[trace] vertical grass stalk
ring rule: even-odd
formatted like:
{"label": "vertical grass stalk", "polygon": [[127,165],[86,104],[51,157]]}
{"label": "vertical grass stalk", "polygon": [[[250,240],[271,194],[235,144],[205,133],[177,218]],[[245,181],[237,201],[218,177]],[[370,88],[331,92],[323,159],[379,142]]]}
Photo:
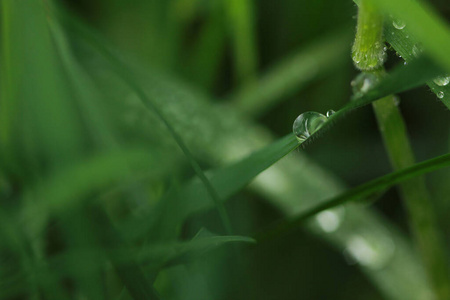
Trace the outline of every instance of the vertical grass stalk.
{"label": "vertical grass stalk", "polygon": [[[400,193],[408,213],[410,227],[417,244],[431,284],[437,299],[441,300],[450,299],[450,279],[444,245],[423,176],[406,181],[400,185]],[[392,95],[372,103],[381,134],[393,168],[397,170],[411,166],[416,161],[408,138],[404,121]],[[384,59],[381,59],[379,65],[375,64],[379,49],[383,47],[381,15],[369,4],[367,0],[361,0],[359,8],[357,34],[353,48],[353,58],[357,67],[361,70],[373,74],[378,77],[382,77],[384,72],[382,66]],[[367,58],[363,64],[356,62],[355,58]]]}
{"label": "vertical grass stalk", "polygon": [[9,136],[10,118],[13,114],[10,112],[11,106],[11,89],[12,85],[11,62],[11,45],[10,40],[11,36],[10,31],[10,26],[12,14],[10,2],[7,0],[1,1],[1,11],[2,9],[1,17],[2,21],[1,28],[2,43],[1,69],[0,73],[3,79],[0,81],[1,87],[0,95],[1,93],[0,106],[0,142],[4,147],[8,144]]}
{"label": "vertical grass stalk", "polygon": [[355,40],[352,50],[352,58],[355,65],[361,71],[373,70],[382,67],[386,57],[383,40],[383,19],[382,15],[378,13],[376,8],[370,3],[364,0],[360,2],[358,14],[357,29]]}

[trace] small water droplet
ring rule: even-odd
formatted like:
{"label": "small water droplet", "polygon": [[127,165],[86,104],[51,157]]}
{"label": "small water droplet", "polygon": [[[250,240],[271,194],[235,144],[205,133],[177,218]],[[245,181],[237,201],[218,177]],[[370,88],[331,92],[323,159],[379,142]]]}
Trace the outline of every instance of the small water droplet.
{"label": "small water droplet", "polygon": [[409,37],[409,35],[404,36],[408,39]]}
{"label": "small water droplet", "polygon": [[326,117],[329,118],[334,114],[335,114],[335,111],[333,110],[328,110],[326,113]]}
{"label": "small water droplet", "polygon": [[406,61],[405,60],[403,64],[405,65],[408,65],[408,62]]}
{"label": "small water droplet", "polygon": [[293,132],[296,136],[299,142],[303,142],[313,134],[327,121],[327,117],[317,112],[310,111],[301,114],[297,117],[293,124]]}
{"label": "small water droplet", "polygon": [[440,76],[442,77],[438,77],[433,80],[434,83],[439,86],[445,86],[449,84],[450,82],[450,76]]}
{"label": "small water droplet", "polygon": [[437,97],[440,99],[442,99],[445,95],[446,94],[442,91],[440,91],[437,93]]}
{"label": "small water droplet", "polygon": [[406,23],[403,21],[399,19],[395,19],[394,21],[393,19],[393,25],[396,29],[401,30],[405,28],[406,27]]}
{"label": "small water droplet", "polygon": [[367,73],[360,73],[351,83],[353,94],[356,96],[360,96],[363,94],[367,93],[378,81],[377,77],[375,75]]}
{"label": "small water droplet", "polygon": [[400,98],[397,96],[395,96],[393,97],[394,103],[397,107],[398,106],[400,105]]}

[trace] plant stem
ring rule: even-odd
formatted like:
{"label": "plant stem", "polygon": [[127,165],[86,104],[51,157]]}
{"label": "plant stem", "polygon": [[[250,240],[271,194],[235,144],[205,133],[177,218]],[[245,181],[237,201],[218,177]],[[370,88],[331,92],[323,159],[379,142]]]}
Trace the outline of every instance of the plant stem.
{"label": "plant stem", "polygon": [[[437,298],[441,300],[450,299],[450,278],[448,270],[446,256],[440,230],[439,229],[428,191],[423,177],[417,177],[407,181],[400,185],[400,193],[408,212],[409,220],[409,224],[421,254],[426,269],[432,285],[435,291]],[[390,158],[391,164],[395,170],[403,169],[414,164],[415,159],[407,134],[403,118],[396,105],[393,96],[389,96],[372,104],[384,142],[387,151]]]}
{"label": "plant stem", "polygon": [[[400,193],[408,212],[410,227],[419,249],[426,270],[437,299],[441,300],[450,299],[450,279],[444,245],[423,176],[408,180],[400,185]],[[373,107],[381,134],[393,168],[397,170],[405,168],[414,164],[415,160],[402,116],[392,95],[373,103]],[[368,56],[383,43],[382,36],[378,35],[379,40],[366,40],[366,42],[373,41],[371,46],[362,42],[366,38],[360,35],[367,33],[366,27],[376,32],[382,32],[382,25],[379,21],[381,18],[373,7],[367,5],[367,0],[362,0],[359,7],[358,24],[357,34],[353,51],[363,56],[365,50]],[[368,67],[361,69],[379,77],[383,77],[383,71],[373,71],[373,68]],[[380,28],[372,28],[376,23]]]}
{"label": "plant stem", "polygon": [[383,18],[382,16],[371,3],[365,0],[360,3],[358,14],[357,32],[352,50],[352,58],[355,66],[362,71],[378,69],[383,65],[386,55],[384,50],[383,35]]}

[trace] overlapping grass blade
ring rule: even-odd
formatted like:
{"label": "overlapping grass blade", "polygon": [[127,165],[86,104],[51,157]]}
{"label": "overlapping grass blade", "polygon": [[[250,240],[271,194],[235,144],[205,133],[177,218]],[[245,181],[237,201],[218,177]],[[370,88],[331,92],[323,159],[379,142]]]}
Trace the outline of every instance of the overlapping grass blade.
{"label": "overlapping grass blade", "polygon": [[[226,168],[212,173],[210,179],[211,182],[221,199],[226,199],[241,189],[249,182],[260,173],[294,149],[300,145],[293,135],[289,135],[279,141],[239,162]],[[403,91],[407,89],[419,86],[440,72],[438,68],[431,64],[425,59],[420,59],[405,66],[401,66],[388,75],[376,86],[366,94],[356,97],[353,101],[337,112],[315,133],[310,138],[314,138],[322,133],[343,116],[350,111],[368,104],[385,96]],[[170,209],[171,215],[168,219],[164,213],[154,217],[155,222],[153,226],[157,226],[158,230],[150,230],[162,236],[174,236],[175,228],[179,227],[181,221],[189,215],[205,206],[205,191],[202,185],[195,181],[175,193],[170,193],[165,201],[161,201],[161,206],[166,206],[170,198],[178,200],[173,200],[175,204]],[[146,230],[150,229],[142,226],[136,228],[135,232],[139,235],[139,229]],[[420,69],[422,72],[415,72]],[[162,228],[166,228],[166,233]],[[160,211],[165,210],[161,207]]]}

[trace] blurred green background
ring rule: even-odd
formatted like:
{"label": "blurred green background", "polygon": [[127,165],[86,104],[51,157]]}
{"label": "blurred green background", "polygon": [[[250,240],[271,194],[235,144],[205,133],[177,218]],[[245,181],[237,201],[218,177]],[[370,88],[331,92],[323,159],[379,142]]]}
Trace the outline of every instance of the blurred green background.
{"label": "blurred green background", "polygon": [[[350,83],[358,73],[351,63],[350,52],[358,8],[351,0],[258,0],[64,0],[61,4],[105,39],[105,43],[126,58],[140,76],[140,84],[153,90],[152,94],[205,170],[229,164],[273,140],[291,132],[293,122],[300,113],[311,110],[323,113],[330,109],[338,110],[348,102],[352,94]],[[106,202],[106,209],[119,224],[129,216],[146,216],[167,190],[176,189],[195,175],[162,124],[139,103],[135,95],[114,76],[103,59],[74,35],[53,31],[48,44],[59,44],[55,53],[41,54],[48,50],[36,46],[43,41],[35,36],[30,22],[23,25],[28,36],[40,41],[22,42],[22,46],[36,47],[36,52],[16,48],[17,59],[30,53],[45,56],[55,70],[50,70],[41,58],[33,55],[20,72],[28,72],[29,79],[19,80],[20,97],[35,104],[15,106],[14,124],[26,124],[14,127],[11,144],[2,154],[2,206],[17,212],[35,192],[28,187],[38,185],[68,161],[79,161],[100,149],[128,147],[148,150],[156,162],[145,170],[130,170],[122,186],[88,193],[85,198]],[[397,258],[389,258],[379,266],[361,265],[338,238],[326,238],[312,224],[268,243],[246,246],[225,246],[208,252],[192,262],[166,269],[157,276],[155,286],[163,299],[405,299],[392,292],[397,285],[409,290],[408,283],[384,270]],[[226,205],[236,235],[251,236],[285,215],[289,211],[283,203],[277,206],[272,199],[284,194],[295,202],[323,200],[349,186],[354,186],[392,171],[371,108],[365,107],[352,114],[304,149],[290,153],[286,159],[297,160],[296,170],[266,179],[279,187],[279,191],[263,180],[236,194]],[[418,162],[448,152],[450,139],[448,110],[426,86],[399,95],[400,105]],[[45,233],[37,229],[42,245],[31,245],[47,256],[71,245],[69,232],[82,241],[87,226],[70,226],[85,216],[76,210],[72,215],[66,212],[59,218],[66,219],[65,229],[52,231],[57,218],[35,217]],[[358,209],[369,211],[388,233],[410,237],[405,211],[395,189],[390,189],[374,203],[359,204]],[[450,238],[450,199],[449,170],[442,170],[427,176],[427,181],[449,248]],[[181,240],[189,240],[203,227],[220,236],[226,234],[216,210],[204,210],[191,216],[179,231]],[[109,287],[104,299],[117,299],[122,287],[110,288],[117,282],[103,274],[102,284]],[[74,300],[92,298],[68,280],[62,284]],[[61,118],[60,123],[45,124],[45,105],[38,101],[47,97],[49,108]],[[450,16],[450,3],[445,0],[434,0],[432,5],[447,21]],[[71,102],[58,108],[53,102],[54,90],[61,94],[70,94]],[[387,69],[403,61],[392,50],[388,49]],[[38,78],[47,72],[62,75],[61,84]],[[18,292],[5,295],[5,299],[36,299]],[[381,250],[402,248],[393,237]],[[304,185],[307,190],[296,199],[291,193]],[[26,225],[23,236],[33,236],[33,225]],[[306,70],[297,77],[288,68]],[[378,229],[370,225],[367,232],[376,236]],[[358,220],[347,231],[358,232]],[[70,48],[71,58],[64,57],[64,47]],[[343,212],[343,218],[351,218],[352,209]],[[46,135],[48,125],[57,138]],[[45,150],[55,142],[54,154]],[[380,280],[384,275],[394,288]],[[53,92],[40,93],[44,86]],[[270,94],[275,81],[279,87]],[[285,183],[296,188],[283,189]],[[42,60],[41,65],[35,63],[33,59]],[[32,216],[40,214],[30,210]]]}

